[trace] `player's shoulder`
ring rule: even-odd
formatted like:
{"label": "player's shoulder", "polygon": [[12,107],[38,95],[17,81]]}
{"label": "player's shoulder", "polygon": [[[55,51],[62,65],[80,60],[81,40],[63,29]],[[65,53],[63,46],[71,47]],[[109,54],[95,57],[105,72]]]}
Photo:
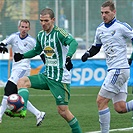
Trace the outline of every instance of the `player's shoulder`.
{"label": "player's shoulder", "polygon": [[101,23],[97,26],[96,31],[102,30],[104,27],[104,22]]}
{"label": "player's shoulder", "polygon": [[30,35],[28,33],[28,39],[33,40],[31,41],[36,41],[36,39]]}
{"label": "player's shoulder", "polygon": [[40,37],[45,35],[45,32],[42,30],[38,32],[37,37],[40,38]]}
{"label": "player's shoulder", "polygon": [[19,36],[20,32],[15,32],[11,34],[9,35],[11,36]]}
{"label": "player's shoulder", "polygon": [[129,29],[130,30],[132,30],[132,28],[128,23],[119,21],[118,19],[116,22],[116,24],[122,27],[123,29],[125,27]]}
{"label": "player's shoulder", "polygon": [[38,32],[38,35],[43,34],[45,32],[42,30]]}
{"label": "player's shoulder", "polygon": [[55,26],[54,29],[55,32],[57,32],[63,36],[66,37],[70,34],[65,30],[64,29],[57,26]]}
{"label": "player's shoulder", "polygon": [[16,33],[13,33],[6,37],[7,41],[9,39],[13,39],[17,37],[18,35],[19,37],[19,32],[14,32]]}
{"label": "player's shoulder", "polygon": [[103,26],[104,26],[104,22],[103,22],[99,24],[97,28],[99,28]]}

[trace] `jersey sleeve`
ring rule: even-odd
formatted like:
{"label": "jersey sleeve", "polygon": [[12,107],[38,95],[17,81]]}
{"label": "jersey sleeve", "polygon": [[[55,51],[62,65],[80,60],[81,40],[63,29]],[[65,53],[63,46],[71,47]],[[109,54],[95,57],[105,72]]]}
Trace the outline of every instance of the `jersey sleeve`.
{"label": "jersey sleeve", "polygon": [[2,43],[4,43],[6,45],[12,45],[13,43],[15,33],[13,34],[12,34],[2,41]]}
{"label": "jersey sleeve", "polygon": [[74,38],[68,45],[69,45],[69,47],[67,55],[68,56],[72,57],[73,55],[76,51],[78,44]]}
{"label": "jersey sleeve", "polygon": [[130,25],[126,24],[128,23],[124,23],[120,26],[122,26],[121,29],[124,37],[126,37],[132,40],[133,40],[133,30]]}
{"label": "jersey sleeve", "polygon": [[102,45],[100,38],[100,31],[97,29],[95,34],[94,43],[91,45],[97,47],[101,47]]}
{"label": "jersey sleeve", "polygon": [[36,46],[31,50],[25,53],[24,54],[24,58],[31,58],[37,56],[35,55],[40,55],[43,50],[42,49],[40,42],[39,36],[38,34],[36,41]]}
{"label": "jersey sleeve", "polygon": [[74,38],[73,38],[71,34],[70,34],[65,31],[63,31],[63,35],[61,31],[59,34],[59,39],[61,40],[62,44],[69,47],[68,50],[67,56],[68,56],[72,57],[73,55],[76,51],[78,44]]}

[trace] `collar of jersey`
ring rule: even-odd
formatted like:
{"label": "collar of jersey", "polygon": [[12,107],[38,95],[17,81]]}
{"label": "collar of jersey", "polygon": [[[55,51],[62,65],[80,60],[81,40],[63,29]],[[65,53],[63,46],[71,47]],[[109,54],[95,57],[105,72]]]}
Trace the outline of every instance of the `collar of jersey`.
{"label": "collar of jersey", "polygon": [[106,28],[109,28],[116,20],[116,18],[114,18],[110,23],[106,23],[104,24]]}
{"label": "collar of jersey", "polygon": [[20,37],[20,33],[19,32],[19,37],[21,40],[25,39],[28,35],[28,34],[23,38]]}

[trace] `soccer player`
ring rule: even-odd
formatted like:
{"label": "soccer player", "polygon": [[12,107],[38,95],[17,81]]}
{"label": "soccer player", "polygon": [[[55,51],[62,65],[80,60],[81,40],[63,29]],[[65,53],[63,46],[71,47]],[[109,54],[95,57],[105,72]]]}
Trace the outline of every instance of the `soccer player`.
{"label": "soccer player", "polygon": [[106,56],[106,61],[108,69],[107,70],[107,74],[105,79],[98,94],[97,99],[97,104],[99,112],[99,119],[101,131],[103,133],[109,133],[110,125],[110,110],[108,106],[109,101],[111,100],[113,101],[114,109],[120,114],[129,112],[133,110],[133,100],[126,102],[127,96],[127,83],[130,75],[130,71],[128,62],[127,57],[127,49],[126,38],[133,40],[133,31],[131,27],[126,23],[121,22],[117,20],[116,20],[115,16],[116,12],[115,6],[113,2],[109,0],[109,1],[104,2],[101,7],[101,16],[103,20],[103,22],[97,27],[94,42],[91,47],[91,48],[87,50],[84,54],[81,59],[84,63],[87,59],[95,55],[99,52],[102,46]]}
{"label": "soccer player", "polygon": [[[72,57],[75,52],[78,45],[78,44],[73,37],[64,30],[54,25],[55,20],[54,13],[51,9],[48,8],[44,9],[40,12],[40,23],[42,27],[43,30],[38,33],[37,38],[36,47],[30,51],[23,54],[17,53],[14,56],[15,61],[19,61],[19,60],[33,57],[40,54],[43,50],[44,51],[46,62],[46,71],[43,73],[36,75],[24,77],[19,80],[17,85],[19,90],[18,91],[20,95],[24,98],[25,104],[27,103],[29,93],[27,88],[32,88],[39,89],[50,90],[54,97],[56,102],[58,112],[68,123],[72,130],[72,133],[80,133],[82,132],[78,121],[75,116],[71,113],[68,107],[68,103],[70,98],[70,89],[71,75],[70,71],[73,67],[71,60]],[[24,111],[26,108],[25,106]]]}
{"label": "soccer player", "polygon": [[[11,34],[8,38],[4,39],[0,44],[0,52],[3,53],[8,52],[7,48],[6,47],[7,45],[11,45],[12,47],[13,55],[15,51],[16,52],[20,52],[22,54],[34,48],[36,44],[36,40],[28,34],[28,32],[30,29],[30,22],[26,19],[22,19],[19,24],[18,28],[19,32]],[[7,100],[8,96],[14,93],[17,93],[17,83],[20,77],[26,76],[30,75],[30,59],[24,59],[24,60],[17,62],[16,63],[13,59],[11,75],[8,80],[4,89],[4,94],[1,105],[0,110],[0,123],[2,123],[2,117],[4,113],[4,111],[8,116],[8,111],[5,112],[6,108],[7,110]],[[36,116],[37,121],[36,125],[39,126],[44,118],[45,114],[45,112],[41,112],[37,109],[28,101],[27,108],[28,110]],[[20,114],[16,114],[16,117],[25,117],[26,113],[27,112],[20,112]],[[43,53],[42,55],[41,54],[42,58],[44,57]],[[9,115],[12,117],[14,117],[14,115]],[[43,60],[44,62],[45,64],[45,60]]]}

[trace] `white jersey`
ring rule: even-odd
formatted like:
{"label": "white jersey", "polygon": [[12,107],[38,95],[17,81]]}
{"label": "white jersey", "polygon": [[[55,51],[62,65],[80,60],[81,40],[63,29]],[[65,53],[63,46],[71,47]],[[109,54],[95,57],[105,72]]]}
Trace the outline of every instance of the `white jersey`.
{"label": "white jersey", "polygon": [[[36,44],[36,40],[29,35],[28,35],[24,38],[22,38],[24,39],[20,38],[20,32],[17,32],[12,34],[7,38],[2,41],[2,42],[7,45],[11,45],[12,46],[13,56],[15,52],[16,53],[20,53],[22,54],[34,48]],[[25,69],[30,69],[30,59],[24,59],[17,62],[13,61],[15,60],[13,58],[12,70],[22,68],[20,69],[27,70]]]}
{"label": "white jersey", "polygon": [[112,19],[114,20],[110,23],[109,24],[101,23],[97,29],[96,32],[94,43],[93,45],[96,46],[100,45],[102,46],[106,56],[106,62],[108,67],[108,71],[109,69],[122,68],[129,68],[129,65],[127,59],[127,49],[126,38],[133,39],[133,31],[131,27],[128,24],[124,23],[121,22],[115,19]]}

